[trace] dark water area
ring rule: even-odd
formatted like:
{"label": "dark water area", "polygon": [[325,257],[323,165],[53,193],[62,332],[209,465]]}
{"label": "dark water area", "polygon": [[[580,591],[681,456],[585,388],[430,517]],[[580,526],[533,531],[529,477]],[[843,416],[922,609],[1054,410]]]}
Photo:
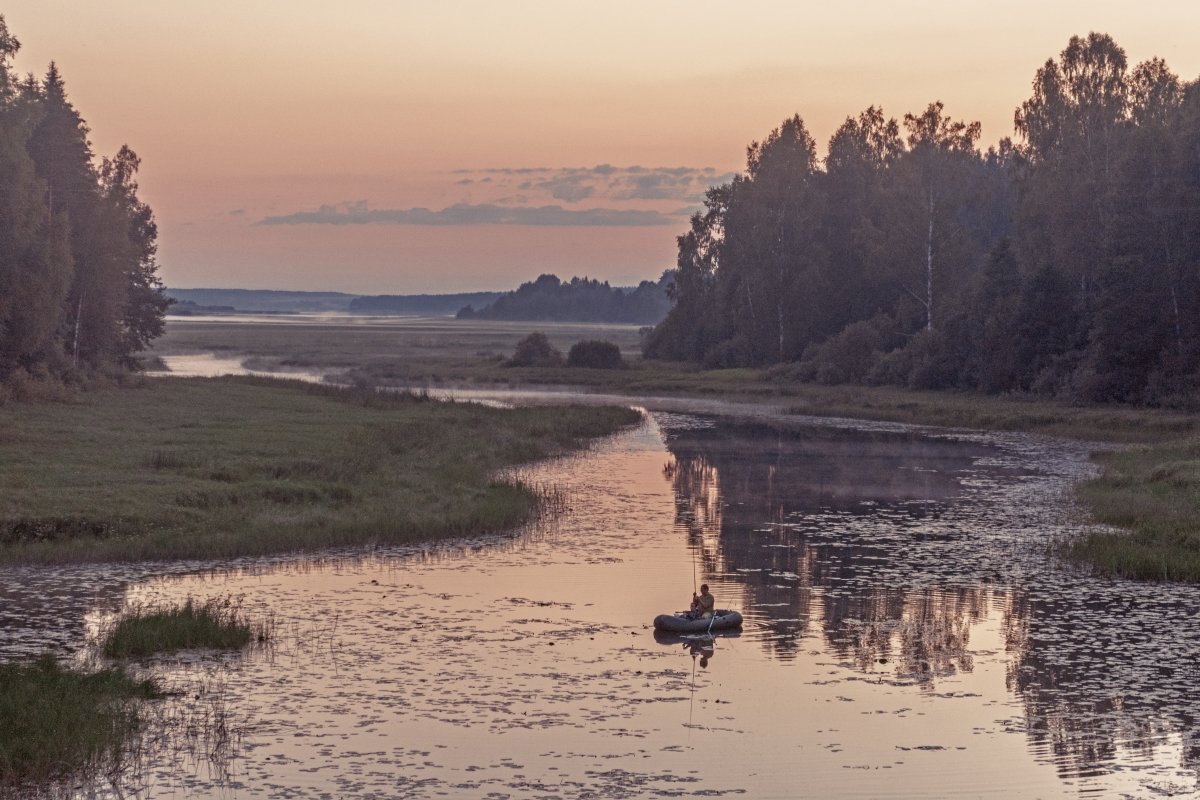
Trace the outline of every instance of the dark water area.
{"label": "dark water area", "polygon": [[[518,533],[431,545],[213,564],[90,566],[0,569],[0,659],[56,648],[89,658],[89,637],[126,604],[228,596],[278,623],[276,643],[235,657],[196,653],[141,664],[183,692],[167,719],[218,718],[227,736],[217,748],[166,736],[113,784],[92,785],[99,796],[604,798],[657,797],[1200,796],[1197,589],[1096,578],[1058,561],[1049,545],[1082,529],[1070,487],[1093,472],[1086,445],[1052,438],[810,420],[755,420],[655,411],[640,429],[607,440],[585,454],[523,469],[520,477],[564,489],[570,507]],[[685,605],[696,582],[709,582],[720,606],[740,609],[748,622],[739,636],[654,636],[649,620]]]}

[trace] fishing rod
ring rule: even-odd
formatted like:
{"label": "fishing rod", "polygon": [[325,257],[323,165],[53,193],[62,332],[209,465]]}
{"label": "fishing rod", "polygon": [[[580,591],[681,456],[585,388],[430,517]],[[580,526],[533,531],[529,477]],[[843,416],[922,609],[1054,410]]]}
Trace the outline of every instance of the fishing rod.
{"label": "fishing rod", "polygon": [[693,568],[694,590],[694,595],[698,592],[697,575],[697,569],[696,548],[691,548],[692,552]]}

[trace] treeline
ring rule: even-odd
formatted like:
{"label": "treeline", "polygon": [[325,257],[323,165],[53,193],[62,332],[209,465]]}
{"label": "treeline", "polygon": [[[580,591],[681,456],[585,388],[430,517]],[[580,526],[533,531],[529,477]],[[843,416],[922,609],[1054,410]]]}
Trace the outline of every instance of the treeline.
{"label": "treeline", "polygon": [[138,156],[127,147],[96,165],[84,121],[68,100],[63,80],[53,62],[43,80],[16,77],[11,63],[20,46],[0,15],[0,383],[50,377],[63,378],[110,366],[130,366],[133,355],[163,331],[163,312],[170,301],[162,295],[155,256],[157,230],[151,209],[137,197]]}
{"label": "treeline", "polygon": [[466,306],[487,305],[501,296],[502,292],[475,292],[473,293],[363,296],[354,298],[348,306],[352,313],[394,315],[454,315]]}
{"label": "treeline", "polygon": [[1058,59],[1049,59],[1036,73],[1031,97],[1015,111],[1016,143],[1008,139],[981,152],[979,123],[952,119],[938,102],[898,122],[873,107],[846,121],[831,137],[823,164],[799,115],[787,120],[763,141],[750,144],[745,174],[708,192],[704,207],[678,241],[678,267],[670,292],[675,306],[644,344],[647,357],[700,361],[712,367],[777,365],[783,375],[831,383],[854,382],[1044,394],[1083,400],[1190,405],[1200,381],[1200,82],[1183,83],[1157,58],[1129,68],[1124,51],[1106,34],[1073,37]]}
{"label": "treeline", "polygon": [[517,290],[503,294],[482,309],[477,310],[468,304],[457,313],[458,319],[599,322],[651,325],[662,320],[671,306],[667,289],[673,273],[668,271],[657,281],[642,281],[637,287],[626,290],[592,279],[576,277],[566,282],[551,274],[543,274],[534,281],[521,284]]}

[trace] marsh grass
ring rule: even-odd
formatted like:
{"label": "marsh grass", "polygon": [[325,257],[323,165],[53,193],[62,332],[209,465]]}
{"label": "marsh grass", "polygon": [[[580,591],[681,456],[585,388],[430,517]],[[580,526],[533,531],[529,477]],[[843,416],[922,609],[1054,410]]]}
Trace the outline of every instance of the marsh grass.
{"label": "marsh grass", "polygon": [[28,664],[0,664],[0,796],[36,796],[50,786],[122,771],[143,728],[140,701],[163,696],[154,681],[135,679],[119,667],[94,671],[82,671],[63,666],[53,655],[45,655]]}
{"label": "marsh grass", "polygon": [[69,402],[0,407],[0,429],[20,430],[21,436],[0,441],[0,561],[134,560],[226,557],[433,538],[512,528],[536,510],[539,496],[527,486],[494,477],[506,468],[566,452],[639,421],[630,409],[583,407],[497,409],[435,401],[420,394],[388,393],[261,378],[189,379],[163,378],[81,394]]}
{"label": "marsh grass", "polygon": [[1098,531],[1068,541],[1062,548],[1069,557],[1093,565],[1103,572],[1137,579],[1200,582],[1200,439],[1193,438],[1180,442],[1134,448],[1097,455],[1104,472],[1098,477],[1079,486],[1078,494],[1097,521],[1129,532]]}
{"label": "marsh grass", "polygon": [[272,621],[252,622],[244,615],[239,603],[228,597],[198,602],[189,596],[182,605],[171,607],[132,607],[119,616],[101,637],[101,651],[109,658],[133,658],[188,649],[205,648],[227,650],[240,649],[253,642],[265,643],[272,638]]}

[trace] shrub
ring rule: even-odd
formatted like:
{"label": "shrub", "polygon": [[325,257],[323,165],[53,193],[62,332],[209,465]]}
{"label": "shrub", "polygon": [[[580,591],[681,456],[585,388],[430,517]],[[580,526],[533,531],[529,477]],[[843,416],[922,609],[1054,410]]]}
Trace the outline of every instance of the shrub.
{"label": "shrub", "polygon": [[703,367],[707,369],[724,369],[751,366],[753,362],[753,351],[748,338],[740,334],[730,339],[725,340],[711,346],[705,351],[702,361]]}
{"label": "shrub", "polygon": [[544,333],[538,332],[532,332],[518,343],[512,357],[508,362],[508,366],[521,367],[550,367],[559,366],[562,362],[562,354],[550,342]]}
{"label": "shrub", "polygon": [[596,340],[584,340],[576,343],[570,348],[567,359],[567,365],[571,367],[582,367],[600,369],[620,369],[626,366],[618,346],[614,343]]}
{"label": "shrub", "polygon": [[880,312],[874,318],[850,324],[839,333],[821,343],[810,345],[805,351],[801,360],[799,373],[804,380],[816,381],[824,384],[861,383],[870,375],[881,355],[902,343],[893,320]]}

